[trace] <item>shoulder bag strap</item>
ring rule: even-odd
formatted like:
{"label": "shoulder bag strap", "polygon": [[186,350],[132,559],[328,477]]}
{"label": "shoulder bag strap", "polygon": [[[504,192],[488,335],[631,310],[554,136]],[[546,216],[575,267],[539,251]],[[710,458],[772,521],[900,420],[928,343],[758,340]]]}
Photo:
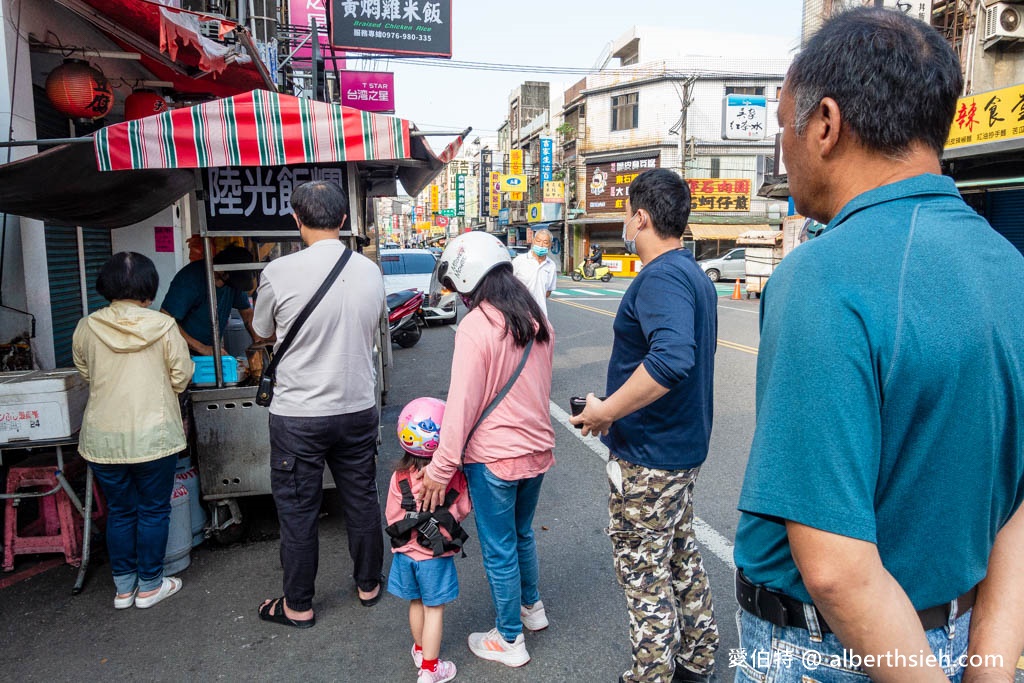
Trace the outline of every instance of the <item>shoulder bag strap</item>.
{"label": "shoulder bag strap", "polygon": [[264,372],[264,376],[275,378],[276,369],[281,359],[290,347],[296,335],[305,322],[324,297],[348,262],[352,255],[352,250],[346,247],[344,252],[319,288],[294,321],[283,341],[274,354],[273,358]]}
{"label": "shoulder bag strap", "polygon": [[509,392],[521,373],[527,361],[529,355],[535,341],[531,337],[524,350],[523,355],[518,365],[508,381],[491,402],[487,406],[471,429],[465,441],[463,450],[463,454],[478,427],[496,408]]}

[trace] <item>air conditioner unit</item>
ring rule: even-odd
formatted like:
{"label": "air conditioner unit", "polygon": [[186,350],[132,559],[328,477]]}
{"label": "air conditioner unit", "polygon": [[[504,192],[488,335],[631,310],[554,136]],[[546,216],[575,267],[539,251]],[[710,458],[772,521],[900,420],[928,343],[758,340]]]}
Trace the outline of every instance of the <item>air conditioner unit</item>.
{"label": "air conditioner unit", "polygon": [[1015,42],[1024,39],[1024,5],[1016,3],[1004,2],[998,2],[984,8],[983,39],[985,49],[1004,42]]}

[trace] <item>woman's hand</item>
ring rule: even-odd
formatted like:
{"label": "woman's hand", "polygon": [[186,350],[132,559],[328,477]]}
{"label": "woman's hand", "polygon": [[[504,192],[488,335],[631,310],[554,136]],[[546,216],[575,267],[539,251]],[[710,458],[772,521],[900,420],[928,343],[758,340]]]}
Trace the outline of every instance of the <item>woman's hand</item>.
{"label": "woman's hand", "polygon": [[423,469],[422,473],[421,488],[417,501],[419,509],[432,512],[438,507],[443,504],[447,485],[447,483],[438,482],[433,479]]}

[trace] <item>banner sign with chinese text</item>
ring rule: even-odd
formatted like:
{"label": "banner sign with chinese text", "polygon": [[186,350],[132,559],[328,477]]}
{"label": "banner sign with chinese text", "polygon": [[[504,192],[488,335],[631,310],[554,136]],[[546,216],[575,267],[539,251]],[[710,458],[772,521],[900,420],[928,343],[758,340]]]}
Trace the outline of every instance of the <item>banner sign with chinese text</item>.
{"label": "banner sign with chinese text", "polygon": [[[524,176],[524,167],[523,150],[519,149],[512,149],[509,154],[509,176]],[[524,191],[526,187],[526,182],[519,186],[519,189],[512,189],[506,186],[503,180],[502,191],[510,193],[509,201],[522,201],[524,198]]]}
{"label": "banner sign with chinese text", "polygon": [[540,179],[542,184],[553,180],[553,148],[554,142],[552,137],[540,137]]}
{"label": "banner sign with chinese text", "polygon": [[945,147],[947,149],[984,143],[1014,139],[1024,139],[1024,83],[1009,87],[959,98],[955,115]]}
{"label": "banner sign with chinese text", "polygon": [[523,175],[508,175],[502,174],[500,178],[500,191],[510,193],[510,199],[514,201],[522,200],[522,196],[517,200],[513,195],[522,195],[527,186],[527,176]]}
{"label": "banner sign with chinese text", "polygon": [[695,178],[686,180],[690,187],[691,195],[691,210],[706,212],[750,212],[751,189],[752,183],[747,179],[731,179],[713,178],[705,179]]}
{"label": "banner sign with chinese text", "polygon": [[489,208],[489,215],[493,217],[498,216],[501,206],[501,180],[502,174],[497,171],[491,171],[490,175]]}
{"label": "banner sign with chinese text", "polygon": [[341,71],[341,105],[371,112],[391,112],[395,111],[394,98],[394,74],[387,72]]}
{"label": "banner sign with chinese text", "polygon": [[440,209],[439,190],[439,186],[435,184],[431,184],[429,192],[430,204],[430,210],[432,215],[438,213]]}
{"label": "banner sign with chinese text", "polygon": [[467,174],[456,174],[456,216],[466,216],[466,188]]}
{"label": "banner sign with chinese text", "polygon": [[617,212],[624,212],[629,184],[643,171],[661,166],[658,155],[634,160],[587,164],[586,214]]}
{"label": "banner sign with chinese text", "polygon": [[338,49],[361,52],[427,55],[435,57],[451,57],[451,0],[332,0],[332,44]]}
{"label": "banner sign with chinese text", "polygon": [[722,139],[732,140],[760,140],[766,138],[767,112],[767,99],[763,96],[735,95],[727,95],[723,100]]}
{"label": "banner sign with chinese text", "polygon": [[290,199],[293,190],[300,184],[314,180],[327,180],[345,188],[345,172],[343,167],[331,167],[320,165],[249,167],[212,167],[204,170],[203,183],[206,196],[206,228],[210,231],[296,230]]}

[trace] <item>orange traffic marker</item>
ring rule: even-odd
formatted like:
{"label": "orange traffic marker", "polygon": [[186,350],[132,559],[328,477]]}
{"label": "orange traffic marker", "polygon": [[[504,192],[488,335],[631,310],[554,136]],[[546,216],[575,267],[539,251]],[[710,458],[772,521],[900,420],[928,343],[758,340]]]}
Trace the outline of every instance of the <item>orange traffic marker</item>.
{"label": "orange traffic marker", "polygon": [[742,300],[741,287],[740,280],[736,280],[735,284],[734,289],[731,296],[731,300]]}

